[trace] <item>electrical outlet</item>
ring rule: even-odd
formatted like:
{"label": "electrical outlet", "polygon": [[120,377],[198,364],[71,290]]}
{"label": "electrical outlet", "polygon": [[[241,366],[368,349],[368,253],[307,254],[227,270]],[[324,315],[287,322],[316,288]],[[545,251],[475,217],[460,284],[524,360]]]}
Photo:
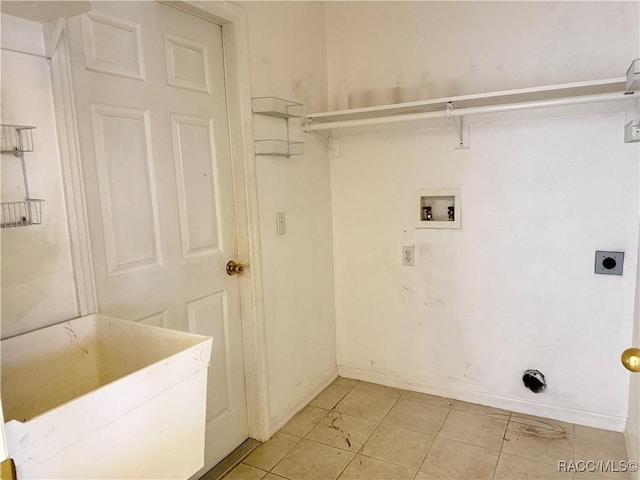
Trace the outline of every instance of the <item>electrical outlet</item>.
{"label": "electrical outlet", "polygon": [[415,250],[414,246],[403,246],[402,249],[402,264],[405,266],[414,266],[415,264],[415,255],[414,257]]}
{"label": "electrical outlet", "polygon": [[276,216],[277,235],[284,235],[286,232],[286,223],[285,212],[278,212],[277,211]]}

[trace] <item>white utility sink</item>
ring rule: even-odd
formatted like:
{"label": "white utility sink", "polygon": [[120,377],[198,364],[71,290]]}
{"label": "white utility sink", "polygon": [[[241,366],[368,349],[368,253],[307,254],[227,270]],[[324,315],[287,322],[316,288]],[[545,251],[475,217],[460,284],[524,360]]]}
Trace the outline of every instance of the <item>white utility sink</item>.
{"label": "white utility sink", "polygon": [[134,479],[188,478],[203,466],[207,377],[212,342],[211,338],[136,323],[100,315],[89,315],[1,341],[2,367],[1,390],[8,450],[16,465],[18,478],[69,479],[73,478]]}

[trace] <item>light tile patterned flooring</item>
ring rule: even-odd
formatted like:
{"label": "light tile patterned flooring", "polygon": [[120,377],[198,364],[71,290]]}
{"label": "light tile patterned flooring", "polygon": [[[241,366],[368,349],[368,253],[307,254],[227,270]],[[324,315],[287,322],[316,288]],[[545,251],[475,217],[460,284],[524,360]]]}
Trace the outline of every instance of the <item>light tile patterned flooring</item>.
{"label": "light tile patterned flooring", "polygon": [[256,449],[239,465],[226,476],[224,480],[333,480],[338,479],[433,480],[444,479],[465,480],[496,479],[505,480],[530,479],[571,479],[630,478],[629,474],[619,472],[579,473],[558,471],[558,461],[596,460],[626,460],[623,434],[500,410],[495,408],[343,378],[338,378],[267,442]]}

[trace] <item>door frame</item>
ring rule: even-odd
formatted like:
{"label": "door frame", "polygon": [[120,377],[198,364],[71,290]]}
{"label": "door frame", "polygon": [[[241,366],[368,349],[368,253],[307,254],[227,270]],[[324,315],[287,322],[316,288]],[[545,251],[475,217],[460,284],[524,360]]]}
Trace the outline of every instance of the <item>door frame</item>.
{"label": "door frame", "polygon": [[[271,434],[271,424],[268,385],[265,324],[257,188],[251,103],[247,15],[243,7],[225,1],[155,0],[216,24],[222,27],[230,141],[238,244],[238,261],[249,266],[239,279],[245,370],[245,379],[249,437],[265,442]],[[65,20],[60,19],[44,25],[46,55],[50,60],[51,77],[66,208],[76,289],[77,306],[80,315],[96,314],[97,304],[84,190],[79,142]]]}

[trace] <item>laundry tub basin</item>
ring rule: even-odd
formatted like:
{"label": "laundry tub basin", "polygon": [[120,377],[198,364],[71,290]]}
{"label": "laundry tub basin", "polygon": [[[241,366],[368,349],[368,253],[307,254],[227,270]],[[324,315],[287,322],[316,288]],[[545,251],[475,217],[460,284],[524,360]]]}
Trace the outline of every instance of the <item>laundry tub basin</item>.
{"label": "laundry tub basin", "polygon": [[211,338],[136,323],[100,315],[89,315],[4,340],[1,344],[2,363],[1,388],[8,450],[16,465],[18,478],[81,479],[137,479],[188,478],[203,467],[207,376],[211,352]]}

